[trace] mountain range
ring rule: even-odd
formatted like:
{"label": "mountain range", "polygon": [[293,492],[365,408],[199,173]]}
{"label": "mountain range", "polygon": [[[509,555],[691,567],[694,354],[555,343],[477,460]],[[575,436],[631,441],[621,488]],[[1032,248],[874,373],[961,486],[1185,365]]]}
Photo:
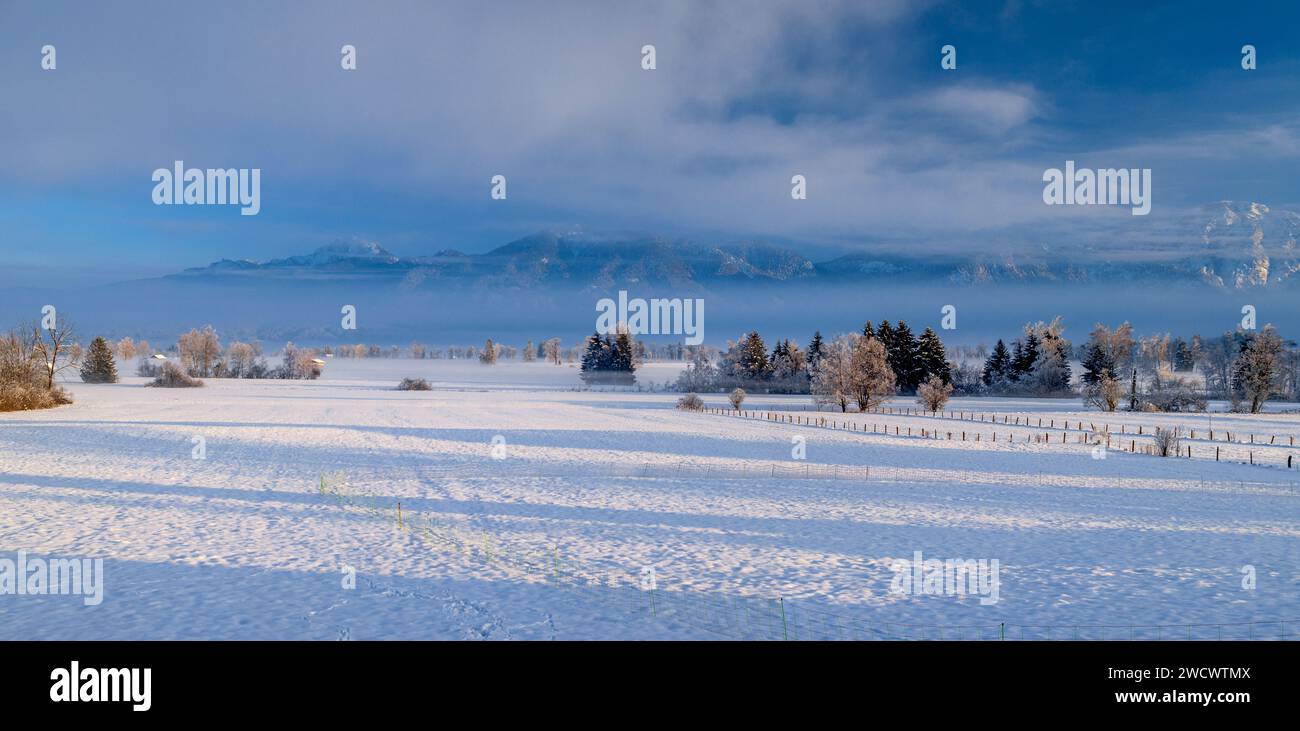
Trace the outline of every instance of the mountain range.
{"label": "mountain range", "polygon": [[370,241],[332,243],[306,255],[261,261],[225,259],[165,277],[172,280],[231,281],[290,280],[299,282],[365,280],[372,283],[390,281],[407,290],[455,287],[523,289],[561,287],[585,292],[640,286],[692,291],[739,285],[821,284],[888,283],[959,285],[1077,283],[1086,284],[1131,283],[1198,284],[1218,289],[1287,288],[1296,285],[1300,262],[1296,244],[1300,215],[1289,211],[1274,212],[1262,204],[1224,201],[1208,207],[1185,227],[1185,242],[1157,256],[1085,246],[1061,254],[1047,250],[1009,254],[913,254],[897,251],[859,251],[816,262],[793,247],[760,242],[718,244],[654,237],[603,238],[583,233],[540,232],[477,255],[446,249],[430,256],[401,257]]}

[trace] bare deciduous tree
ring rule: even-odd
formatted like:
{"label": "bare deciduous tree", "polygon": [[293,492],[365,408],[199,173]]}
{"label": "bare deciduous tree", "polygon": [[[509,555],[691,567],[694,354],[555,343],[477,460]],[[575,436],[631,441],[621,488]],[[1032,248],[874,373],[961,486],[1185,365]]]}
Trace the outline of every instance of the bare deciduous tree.
{"label": "bare deciduous tree", "polygon": [[75,345],[75,329],[66,318],[60,318],[64,325],[43,330],[37,325],[32,325],[32,352],[43,362],[46,373],[46,390],[53,390],[56,376],[61,371],[75,367],[79,364],[81,349]]}
{"label": "bare deciduous tree", "polygon": [[1120,382],[1108,373],[1101,374],[1096,383],[1085,387],[1084,396],[1087,402],[1106,412],[1114,412],[1122,398],[1123,390]]}

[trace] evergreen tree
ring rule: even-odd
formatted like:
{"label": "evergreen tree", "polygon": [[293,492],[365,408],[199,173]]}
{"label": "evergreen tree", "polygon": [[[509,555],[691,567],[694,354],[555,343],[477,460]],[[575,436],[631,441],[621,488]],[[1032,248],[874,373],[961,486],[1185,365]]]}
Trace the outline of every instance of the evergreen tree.
{"label": "evergreen tree", "polygon": [[1081,377],[1085,384],[1092,386],[1101,381],[1104,375],[1114,378],[1115,365],[1104,344],[1097,339],[1093,339],[1087,344],[1082,362],[1084,372]]}
{"label": "evergreen tree", "polygon": [[876,330],[876,338],[881,342],[885,349],[887,354],[890,353],[894,346],[894,331],[888,320],[884,320]]}
{"label": "evergreen tree", "polygon": [[995,387],[1006,382],[1009,378],[1012,362],[1012,358],[1003,341],[999,339],[992,352],[986,360],[983,370],[981,380],[986,386]]}
{"label": "evergreen tree", "polygon": [[904,321],[900,320],[892,335],[892,346],[888,351],[888,359],[891,368],[895,373],[899,389],[908,392],[913,392],[921,382],[921,366],[918,354],[918,343],[910,328]]}
{"label": "evergreen tree", "polygon": [[868,339],[874,339],[876,335],[872,322],[869,319],[865,324],[863,330],[863,336]]}
{"label": "evergreen tree", "polygon": [[480,356],[481,363],[488,365],[494,365],[497,361],[497,347],[489,337],[486,342],[483,350]]}
{"label": "evergreen tree", "polygon": [[739,363],[743,377],[753,380],[762,380],[768,377],[770,370],[770,363],[767,356],[764,342],[756,331],[751,331],[744,342]]}
{"label": "evergreen tree", "polygon": [[1174,354],[1173,358],[1175,371],[1183,372],[1193,371],[1194,366],[1194,361],[1192,353],[1192,349],[1186,341],[1180,337],[1175,340],[1173,347]]}
{"label": "evergreen tree", "polygon": [[1036,364],[1039,358],[1041,341],[1035,332],[1030,331],[1021,346],[1019,356],[1014,361],[1013,366],[1014,380],[1023,380],[1033,373]]}
{"label": "evergreen tree", "polygon": [[788,350],[787,345],[788,341],[777,341],[769,361],[773,366],[781,359],[788,356]]}
{"label": "evergreen tree", "polygon": [[823,354],[824,343],[820,331],[816,331],[813,336],[808,347],[807,358],[807,366],[810,376],[816,372]]}
{"label": "evergreen tree", "polygon": [[[630,335],[627,331],[620,331],[612,345],[610,359],[610,370],[631,375],[635,372],[636,364],[635,347]],[[630,384],[634,377],[625,380]]]}
{"label": "evergreen tree", "polygon": [[92,343],[83,361],[80,374],[83,381],[89,383],[114,383],[118,381],[118,377],[112,350],[103,337],[96,337]]}
{"label": "evergreen tree", "polygon": [[918,384],[926,382],[932,377],[938,377],[944,385],[951,383],[951,370],[946,358],[945,348],[940,338],[931,328],[927,327],[919,339],[917,353],[920,370]]}
{"label": "evergreen tree", "polygon": [[596,377],[597,373],[608,370],[611,362],[612,349],[609,344],[608,335],[603,339],[599,333],[595,333],[587,340],[587,348],[582,357],[580,368],[580,377],[585,381]]}
{"label": "evergreen tree", "polygon": [[1024,359],[1024,344],[1019,338],[1013,342],[1011,358],[1006,374],[1008,382],[1014,382],[1018,380],[1020,376],[1018,368]]}

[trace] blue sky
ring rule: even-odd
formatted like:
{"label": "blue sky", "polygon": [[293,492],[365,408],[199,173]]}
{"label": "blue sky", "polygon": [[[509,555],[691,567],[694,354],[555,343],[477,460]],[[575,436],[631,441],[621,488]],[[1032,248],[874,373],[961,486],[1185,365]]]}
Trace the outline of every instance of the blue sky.
{"label": "blue sky", "polygon": [[[428,254],[444,248],[482,251],[541,229],[636,232],[710,240],[767,239],[818,251],[876,247],[921,253],[1094,245],[1119,258],[1179,247],[1200,207],[1223,199],[1264,202],[1274,209],[1300,209],[1295,170],[1300,151],[1300,11],[1294,3],[770,2],[536,3],[216,3],[2,3],[0,11],[0,287],[58,271],[69,281],[95,282],[165,273],[224,257],[263,259],[302,253],[339,239],[371,239],[402,255]],[[1153,215],[1137,219],[1124,210],[1043,206],[1041,172],[1068,159],[1090,167],[1150,167],[1155,179]],[[199,167],[256,167],[262,170],[262,212],[249,218],[228,207],[153,206],[151,172],[178,159]],[[809,178],[809,200],[791,201],[788,179],[797,172]],[[489,200],[489,179],[500,172],[510,180],[507,201]],[[358,47],[358,70],[342,71],[338,50],[345,43]],[[649,42],[657,47],[658,69],[642,71],[639,48]],[[40,47],[57,46],[58,70],[40,70]],[[958,69],[940,70],[940,46],[957,46]],[[1241,70],[1241,45],[1257,46],[1259,69]]]}

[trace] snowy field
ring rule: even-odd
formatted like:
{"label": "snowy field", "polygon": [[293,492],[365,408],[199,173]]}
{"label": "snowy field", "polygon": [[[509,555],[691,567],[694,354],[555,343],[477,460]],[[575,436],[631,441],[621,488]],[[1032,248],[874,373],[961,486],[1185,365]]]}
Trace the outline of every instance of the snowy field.
{"label": "snowy field", "polygon": [[[1165,459],[1113,449],[1101,460],[1063,422],[1102,422],[1076,400],[957,399],[949,406],[965,420],[894,414],[820,415],[855,422],[854,431],[765,419],[767,411],[807,420],[807,397],[751,396],[752,418],[673,410],[678,393],[584,392],[569,365],[335,359],[315,382],[209,380],[205,389],[154,390],[133,376],[110,385],[69,384],[77,403],[49,411],[0,414],[0,554],[105,559],[104,600],[94,607],[73,596],[0,596],[0,639],[666,639],[756,636],[751,625],[726,626],[672,607],[776,605],[797,628],[801,617],[837,617],[857,636],[972,636],[1049,637],[1295,636],[1300,626],[1300,469],[1284,469],[1300,419],[1283,404],[1260,416],[1115,414],[1104,417],[1113,434],[1176,424],[1198,454],[1213,454],[1212,427],[1225,458]],[[891,593],[895,563],[920,551],[927,558],[999,561],[998,602],[981,604],[979,597]],[[577,588],[556,578],[568,570],[603,576],[620,587]],[[654,364],[637,373],[642,382],[673,381],[678,366]],[[406,375],[428,378],[433,392],[397,392],[393,386]],[[645,566],[654,568],[657,600],[638,588]],[[803,437],[807,460],[792,459],[792,437]],[[538,559],[546,568],[528,571],[508,557]]]}

